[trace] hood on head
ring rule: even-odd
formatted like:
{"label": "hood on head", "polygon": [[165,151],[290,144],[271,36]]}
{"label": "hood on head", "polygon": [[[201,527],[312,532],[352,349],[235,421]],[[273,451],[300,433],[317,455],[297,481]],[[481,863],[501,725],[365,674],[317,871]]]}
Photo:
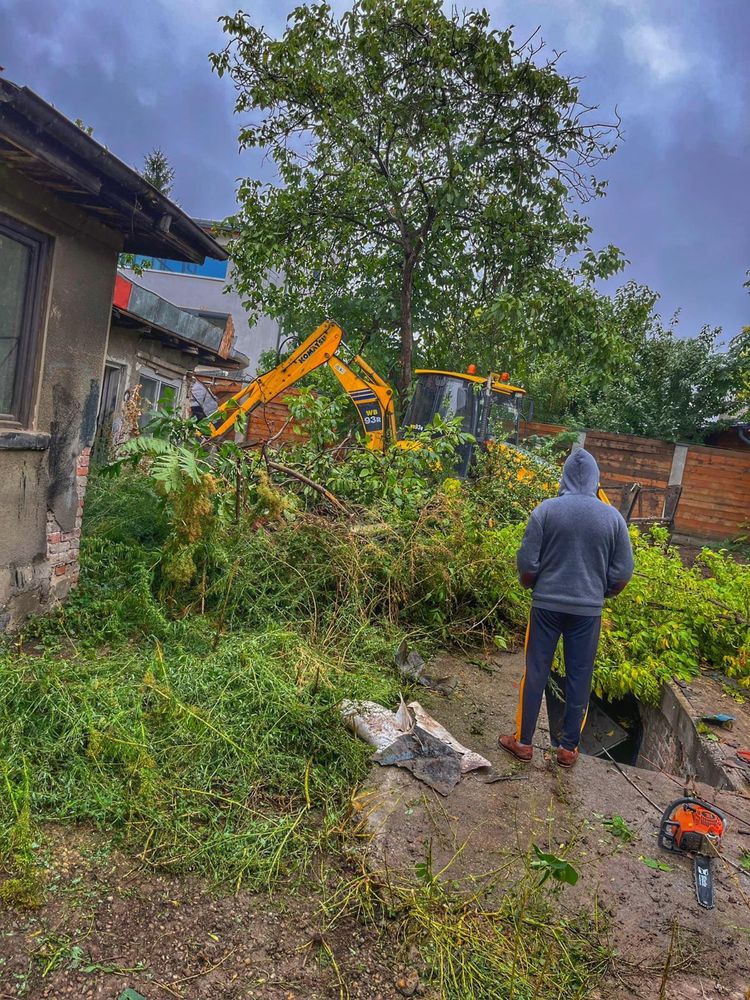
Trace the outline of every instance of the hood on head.
{"label": "hood on head", "polygon": [[580,448],[570,454],[564,465],[559,491],[560,496],[567,494],[582,494],[596,496],[600,477],[598,465],[592,455],[583,448]]}

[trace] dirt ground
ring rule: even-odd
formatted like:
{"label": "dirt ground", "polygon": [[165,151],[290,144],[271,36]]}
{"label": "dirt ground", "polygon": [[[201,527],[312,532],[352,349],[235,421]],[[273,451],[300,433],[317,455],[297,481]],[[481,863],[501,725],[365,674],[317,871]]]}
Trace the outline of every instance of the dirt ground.
{"label": "dirt ground", "polygon": [[[737,757],[737,749],[750,749],[750,706],[747,702],[739,703],[731,695],[739,690],[729,685],[721,675],[699,676],[688,685],[681,685],[681,692],[689,707],[691,717],[696,720],[718,714],[732,715],[735,719],[727,728],[717,725],[709,725],[708,751],[728,776],[729,783],[737,790],[750,792],[750,766],[740,762]],[[750,850],[750,840],[747,845]]]}
{"label": "dirt ground", "polygon": [[0,998],[80,998],[84,1000],[117,1000],[130,987],[147,1000],[256,1000],[340,1000],[343,981],[352,1000],[388,1000],[399,995],[394,987],[403,971],[394,958],[395,949],[373,929],[346,919],[329,934],[319,908],[335,875],[345,874],[341,865],[308,871],[303,884],[287,886],[270,894],[242,892],[237,895],[214,892],[199,879],[169,878],[148,873],[138,861],[110,851],[100,836],[82,831],[47,830],[50,865],[47,901],[40,910],[22,912],[0,907]]}
{"label": "dirt ground", "polygon": [[[522,774],[522,779],[486,784],[480,772],[465,777],[446,799],[439,796],[395,767],[374,770],[366,793],[374,848],[380,863],[407,870],[424,857],[428,841],[436,865],[444,866],[459,852],[448,870],[457,879],[494,871],[508,852],[527,850],[531,842],[547,849],[573,841],[572,854],[581,875],[578,885],[564,893],[564,906],[597,908],[608,916],[610,944],[618,955],[610,986],[601,996],[659,998],[665,958],[676,921],[679,958],[674,959],[666,997],[746,999],[750,990],[750,877],[740,875],[719,860],[715,861],[716,908],[708,912],[695,901],[691,863],[685,858],[665,854],[655,843],[660,813],[642,795],[648,796],[659,809],[684,793],[682,787],[667,775],[624,767],[632,785],[608,761],[583,757],[572,771],[560,770],[544,750],[549,745],[544,724],[539,728],[534,764],[521,767],[496,746],[497,733],[512,731],[523,657],[508,654],[461,659],[443,656],[434,675],[455,674],[461,682],[451,699],[427,694],[419,700],[460,740],[492,761],[496,774]],[[724,857],[738,864],[744,850],[750,850],[750,838],[738,831],[750,831],[750,798],[698,786],[697,792],[735,815],[725,840]],[[618,814],[638,836],[631,844],[613,837],[601,821]],[[669,861],[671,872],[648,868],[643,858]]]}
{"label": "dirt ground", "polygon": [[[469,775],[444,799],[400,769],[375,767],[359,798],[372,837],[371,863],[411,871],[430,845],[435,865],[451,863],[450,874],[455,880],[494,871],[507,855],[524,853],[532,842],[551,850],[572,842],[571,856],[580,872],[578,885],[564,890],[561,905],[571,910],[596,908],[607,924],[610,945],[618,956],[601,1000],[641,997],[645,1000],[748,1000],[750,985],[750,879],[715,863],[717,908],[701,911],[695,900],[689,861],[669,856],[670,872],[649,869],[642,858],[664,859],[656,843],[658,812],[633,785],[661,808],[683,791],[668,775],[625,768],[632,785],[612,766],[599,759],[583,758],[572,772],[561,771],[543,751],[548,737],[542,725],[533,764],[522,768],[496,748],[497,735],[512,728],[522,664],[519,655],[476,655],[466,658],[444,656],[435,672],[456,675],[461,683],[450,698],[424,694],[421,702],[462,741],[491,759],[496,773],[520,779],[485,784],[486,774]],[[39,911],[17,911],[0,904],[0,998],[116,1000],[130,987],[147,1000],[342,1000],[395,1000],[403,970],[399,947],[387,925],[383,933],[347,918],[328,933],[320,907],[336,880],[349,874],[346,861],[325,859],[297,883],[270,894],[216,892],[199,879],[171,878],[145,869],[140,861],[111,850],[100,835],[80,830],[49,829],[45,851],[49,864],[47,900]],[[734,815],[725,844],[725,857],[737,864],[750,841],[750,797],[698,790]],[[621,815],[637,836],[632,844],[614,838],[602,820]],[[660,994],[665,959],[675,924],[677,929],[668,989]]]}

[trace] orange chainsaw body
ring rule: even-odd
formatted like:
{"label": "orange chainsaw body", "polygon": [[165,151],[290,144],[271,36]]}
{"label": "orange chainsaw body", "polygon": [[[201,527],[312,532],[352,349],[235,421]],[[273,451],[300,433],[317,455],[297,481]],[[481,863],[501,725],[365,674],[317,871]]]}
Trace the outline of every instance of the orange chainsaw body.
{"label": "orange chainsaw body", "polygon": [[724,832],[725,824],[721,816],[714,811],[697,804],[685,803],[680,805],[672,812],[669,822],[675,824],[675,845],[677,849],[691,851],[700,850],[700,842],[704,840],[717,846]]}

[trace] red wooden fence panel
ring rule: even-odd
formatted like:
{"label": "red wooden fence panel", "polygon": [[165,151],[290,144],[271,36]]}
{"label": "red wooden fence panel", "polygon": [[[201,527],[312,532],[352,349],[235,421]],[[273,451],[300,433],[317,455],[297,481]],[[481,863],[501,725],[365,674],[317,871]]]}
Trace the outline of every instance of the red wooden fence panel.
{"label": "red wooden fence panel", "polygon": [[675,528],[680,533],[703,538],[722,539],[736,536],[746,530],[750,521],[750,453],[703,446],[689,446],[683,477],[683,490],[677,513]]}

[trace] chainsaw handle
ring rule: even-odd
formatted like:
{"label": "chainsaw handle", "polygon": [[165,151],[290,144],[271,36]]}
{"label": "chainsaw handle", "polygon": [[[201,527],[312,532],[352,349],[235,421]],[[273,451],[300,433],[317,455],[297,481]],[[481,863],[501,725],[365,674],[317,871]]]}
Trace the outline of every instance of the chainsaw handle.
{"label": "chainsaw handle", "polygon": [[696,797],[689,796],[673,800],[663,814],[662,821],[668,820],[675,809],[682,805],[692,805],[716,814],[723,822],[725,829],[728,827],[728,822],[723,812],[714,805]]}

